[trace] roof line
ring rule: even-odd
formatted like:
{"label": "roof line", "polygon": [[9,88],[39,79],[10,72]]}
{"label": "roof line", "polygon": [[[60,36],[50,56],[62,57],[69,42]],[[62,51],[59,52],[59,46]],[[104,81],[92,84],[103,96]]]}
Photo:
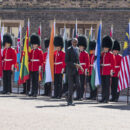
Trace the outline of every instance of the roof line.
{"label": "roof line", "polygon": [[47,10],[54,11],[52,10],[57,11],[66,11],[70,10],[75,11],[130,11],[130,8],[0,8],[0,10],[4,10],[2,11],[7,10],[16,10],[21,11],[22,10],[26,11],[39,10]]}

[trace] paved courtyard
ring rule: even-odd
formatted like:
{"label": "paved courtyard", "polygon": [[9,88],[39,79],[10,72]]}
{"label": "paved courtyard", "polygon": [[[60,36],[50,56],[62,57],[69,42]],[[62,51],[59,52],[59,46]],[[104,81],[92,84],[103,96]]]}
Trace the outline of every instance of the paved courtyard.
{"label": "paved courtyard", "polygon": [[48,97],[43,97],[39,96],[36,100],[36,98],[32,98],[22,95],[14,94],[8,95],[4,95],[0,94],[0,130],[130,130],[130,105],[126,105],[126,97],[120,97],[120,101],[118,103],[100,104],[99,104],[95,101],[89,101],[85,100],[80,102],[81,101],[76,101],[74,106],[66,106],[66,104],[65,99],[57,100],[59,99],[52,99]]}

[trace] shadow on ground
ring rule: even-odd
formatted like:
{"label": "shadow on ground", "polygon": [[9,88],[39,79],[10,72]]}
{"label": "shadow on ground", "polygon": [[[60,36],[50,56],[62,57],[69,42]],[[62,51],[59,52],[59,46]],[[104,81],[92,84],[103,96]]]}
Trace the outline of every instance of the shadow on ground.
{"label": "shadow on ground", "polygon": [[107,104],[109,105],[97,106],[90,106],[93,107],[104,108],[108,109],[112,109],[125,110],[130,110],[130,104],[126,105],[128,104],[124,104],[120,105],[119,103],[111,105]]}

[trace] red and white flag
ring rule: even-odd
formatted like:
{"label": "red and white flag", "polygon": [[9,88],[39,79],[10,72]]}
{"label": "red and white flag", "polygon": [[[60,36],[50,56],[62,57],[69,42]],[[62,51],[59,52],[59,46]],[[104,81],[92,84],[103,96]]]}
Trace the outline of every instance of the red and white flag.
{"label": "red and white flag", "polygon": [[129,22],[128,28],[126,32],[126,36],[123,48],[123,56],[121,62],[121,66],[119,75],[118,90],[120,91],[129,87],[130,87],[130,24]]}

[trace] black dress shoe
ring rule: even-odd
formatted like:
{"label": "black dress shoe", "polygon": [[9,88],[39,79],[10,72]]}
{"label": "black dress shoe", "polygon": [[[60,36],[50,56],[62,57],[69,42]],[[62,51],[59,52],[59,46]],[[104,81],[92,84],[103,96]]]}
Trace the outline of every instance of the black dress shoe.
{"label": "black dress shoe", "polygon": [[103,99],[98,102],[103,103],[104,103],[105,99],[104,101]]}
{"label": "black dress shoe", "polygon": [[41,94],[41,96],[47,96],[47,94]]}
{"label": "black dress shoe", "polygon": [[37,94],[34,94],[33,97],[37,97]]}
{"label": "black dress shoe", "polygon": [[32,94],[29,94],[29,96],[33,96],[35,94],[30,93]]}
{"label": "black dress shoe", "polygon": [[7,92],[6,91],[2,91],[2,94],[7,94]]}
{"label": "black dress shoe", "polygon": [[71,102],[68,102],[67,105],[70,106],[74,106],[76,105]]}
{"label": "black dress shoe", "polygon": [[93,97],[92,100],[96,100],[96,97]]}
{"label": "black dress shoe", "polygon": [[22,91],[24,92],[19,93],[22,94],[26,94],[26,92]]}
{"label": "black dress shoe", "polygon": [[113,98],[108,101],[113,102],[114,102],[114,99]]}
{"label": "black dress shoe", "polygon": [[78,101],[82,98],[74,98],[74,100]]}
{"label": "black dress shoe", "polygon": [[61,96],[58,96],[57,99],[61,99]]}
{"label": "black dress shoe", "polygon": [[11,93],[12,92],[7,92],[6,94],[10,95]]}
{"label": "black dress shoe", "polygon": [[107,100],[105,100],[104,103],[109,103],[109,101]]}
{"label": "black dress shoe", "polygon": [[88,97],[87,100],[91,100],[92,98],[93,97]]}
{"label": "black dress shoe", "polygon": [[58,97],[56,96],[52,96],[52,98],[56,99]]}
{"label": "black dress shoe", "polygon": [[118,102],[118,99],[113,100],[116,102]]}

